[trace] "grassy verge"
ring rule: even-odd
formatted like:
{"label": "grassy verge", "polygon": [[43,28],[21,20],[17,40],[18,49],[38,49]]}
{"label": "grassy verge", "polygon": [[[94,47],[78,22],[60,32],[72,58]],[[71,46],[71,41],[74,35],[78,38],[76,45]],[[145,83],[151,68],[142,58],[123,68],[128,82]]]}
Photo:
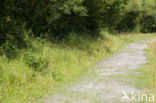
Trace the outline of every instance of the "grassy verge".
{"label": "grassy verge", "polygon": [[[49,41],[44,40],[40,39],[31,39],[32,43],[32,48],[26,50],[22,50],[20,51],[20,55],[15,59],[10,60],[5,57],[5,55],[1,56],[0,57],[0,102],[3,103],[28,103],[28,101],[34,101],[39,98],[48,93],[48,91],[54,91],[56,87],[60,86],[79,77],[79,76],[84,75],[87,70],[89,70],[92,65],[98,61],[110,55],[115,52],[127,43],[146,37],[150,36],[148,35],[144,35],[140,34],[136,35],[111,35],[106,32],[102,32],[101,37],[97,38],[93,38],[86,36],[77,36],[73,34],[70,35],[70,36],[60,43],[52,43]],[[28,52],[32,54],[33,56],[38,57],[48,58],[49,64],[47,69],[41,72],[37,71],[36,71],[25,63],[25,53],[29,53]],[[34,59],[34,61],[35,61],[39,59]]]}
{"label": "grassy verge", "polygon": [[145,81],[145,86],[151,89],[153,91],[150,91],[156,95],[156,38],[155,38],[150,41],[148,50],[147,50],[148,52],[147,57],[148,55],[148,60],[149,62],[145,65],[144,74],[147,76],[143,78]]}
{"label": "grassy verge", "polygon": [[[121,77],[115,77],[118,78],[126,78],[131,80],[131,84],[132,84],[137,88],[142,89],[145,94],[154,94],[156,97],[156,37],[155,39],[156,35],[156,34],[154,34],[150,37],[155,37],[151,40],[150,40],[148,49],[147,50],[146,49],[147,53],[146,55],[148,59],[148,63],[144,64],[142,68],[136,70],[130,73],[129,74],[129,75]],[[136,72],[139,73],[140,71],[141,75],[136,74]],[[145,39],[147,38],[148,39],[150,38],[144,37],[146,38],[142,37]],[[145,101],[142,103],[146,103]],[[152,103],[156,103],[154,102],[156,101],[152,102]]]}
{"label": "grassy verge", "polygon": [[149,92],[153,94],[153,92],[156,96],[156,63],[155,65],[156,61],[156,38],[155,38],[151,40],[149,44],[149,48],[145,51],[147,51],[147,54],[146,54],[148,58],[148,63],[145,64],[143,68],[137,70],[143,74],[141,75],[136,76],[137,79],[135,80],[137,81],[136,86],[140,88],[145,88],[145,90],[147,93],[146,88],[147,88],[151,91]]}
{"label": "grassy verge", "polygon": [[150,42],[150,55],[149,53],[150,57],[150,59],[149,57],[151,64],[150,69],[151,77],[152,78],[150,78],[152,82],[152,87],[153,85],[155,96],[156,94],[156,38],[154,39]]}

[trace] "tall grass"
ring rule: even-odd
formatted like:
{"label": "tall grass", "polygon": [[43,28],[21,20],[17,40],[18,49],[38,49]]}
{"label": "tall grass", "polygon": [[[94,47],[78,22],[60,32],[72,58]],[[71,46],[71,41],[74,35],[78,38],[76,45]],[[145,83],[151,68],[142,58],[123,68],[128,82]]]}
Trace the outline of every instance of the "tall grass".
{"label": "tall grass", "polygon": [[149,68],[151,75],[150,81],[151,80],[153,84],[152,87],[153,85],[155,96],[156,94],[156,38],[154,38],[154,39],[150,41],[150,46],[149,50],[150,50],[149,54],[149,58],[150,62]]}
{"label": "tall grass", "polygon": [[[120,48],[125,44],[137,38],[143,37],[141,36],[137,36],[113,35],[107,33],[109,32],[103,31],[102,31],[100,37],[94,38],[87,36],[78,36],[74,34],[69,35],[69,37],[64,40],[60,43],[53,43],[49,41],[38,38],[39,39],[30,38],[30,41],[32,41],[32,48],[20,51],[20,55],[16,58],[11,60],[7,58],[4,56],[0,56],[0,103],[27,103],[30,101],[34,101],[50,91],[54,92],[55,88],[62,85],[67,82],[71,81],[85,73],[88,69],[89,70],[92,65],[101,59],[108,56],[119,49]],[[35,57],[35,55],[41,57],[46,58],[50,61],[47,69],[41,72],[36,71],[27,65],[24,61],[25,56],[24,58],[26,52],[32,53]]]}
{"label": "tall grass", "polygon": [[155,38],[151,40],[149,44],[149,48],[147,50],[147,55],[146,55],[148,58],[148,63],[145,64],[143,68],[139,69],[139,73],[140,72],[143,74],[141,75],[137,75],[137,80],[135,81],[137,85],[136,85],[137,87],[145,89],[146,94],[147,92],[147,88],[150,93],[151,94],[155,94],[156,96],[156,38]]}

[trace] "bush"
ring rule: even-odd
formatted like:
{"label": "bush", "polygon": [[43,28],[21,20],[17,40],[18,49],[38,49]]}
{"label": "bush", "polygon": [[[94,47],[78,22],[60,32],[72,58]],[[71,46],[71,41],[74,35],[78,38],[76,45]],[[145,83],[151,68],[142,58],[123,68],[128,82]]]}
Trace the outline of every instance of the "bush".
{"label": "bush", "polygon": [[42,71],[48,68],[49,60],[46,58],[38,57],[34,55],[31,53],[26,53],[24,56],[24,60],[26,64],[34,70],[37,71],[41,72]]}
{"label": "bush", "polygon": [[16,46],[8,42],[6,42],[6,43],[2,45],[1,50],[2,54],[3,54],[7,57],[11,59],[15,58],[17,56],[18,52],[18,50]]}
{"label": "bush", "polygon": [[139,11],[129,11],[131,12],[126,12],[123,16],[121,20],[117,25],[117,28],[115,28],[119,31],[123,31],[125,32],[129,31],[129,32],[135,29],[136,27],[139,23],[138,16],[139,18]]}
{"label": "bush", "polygon": [[148,32],[156,32],[156,18],[153,16],[148,16],[146,17],[142,20],[142,24],[143,26],[141,30],[141,32],[147,33]]}

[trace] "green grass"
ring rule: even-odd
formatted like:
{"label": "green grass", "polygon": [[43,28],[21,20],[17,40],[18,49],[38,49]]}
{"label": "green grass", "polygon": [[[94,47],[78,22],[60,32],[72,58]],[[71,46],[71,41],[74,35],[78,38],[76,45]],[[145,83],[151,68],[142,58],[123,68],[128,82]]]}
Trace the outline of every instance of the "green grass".
{"label": "green grass", "polygon": [[[101,33],[101,37],[96,38],[92,38],[87,36],[76,36],[75,34],[71,34],[68,38],[64,40],[60,43],[53,43],[49,41],[38,39],[31,38],[33,48],[24,50],[20,50],[20,54],[17,58],[10,60],[5,57],[5,55],[1,56],[0,57],[0,103],[27,103],[31,101],[34,101],[42,97],[46,94],[50,93],[55,92],[55,88],[62,86],[67,83],[73,81],[81,76],[86,74],[86,71],[90,69],[92,65],[104,58],[108,57],[110,55],[118,50],[124,45],[130,42],[147,37],[149,36],[140,34],[136,35],[111,35],[104,31]],[[28,52],[30,52],[35,55],[40,56],[44,58],[48,58],[50,62],[47,70],[40,72],[34,71],[32,68],[25,64],[24,60],[24,54]]]}
{"label": "green grass", "polygon": [[145,86],[152,89],[152,94],[153,92],[156,96],[156,38],[155,38],[151,40],[149,44],[149,47],[147,51],[148,51],[147,58],[148,56],[148,61],[149,61],[145,66],[144,70],[144,74],[147,76],[142,79],[145,80]]}
{"label": "green grass", "polygon": [[[136,76],[132,75],[134,76],[130,78],[135,79],[135,82],[133,84],[139,88],[144,89],[142,90],[146,90],[144,91],[147,95],[147,91],[150,94],[152,94],[156,96],[156,63],[155,65],[156,61],[156,38],[155,38],[151,40],[149,44],[149,48],[146,50],[147,52],[146,56],[148,57],[148,63],[145,64],[143,68],[137,70],[137,71],[142,73],[142,75],[134,75]],[[151,102],[154,103],[156,102]]]}
{"label": "green grass", "polygon": [[[156,38],[155,38],[151,40],[150,40],[149,47],[146,51],[147,53],[146,55],[148,59],[148,63],[144,64],[143,67],[131,72],[127,75],[116,75],[111,78],[116,78],[116,80],[121,80],[122,82],[121,78],[125,78],[123,80],[125,83],[125,79],[131,80],[126,83],[130,84],[129,83],[139,89],[142,89],[145,94],[154,94],[156,97],[156,63],[155,65],[156,61]],[[156,33],[155,35],[154,33],[152,37],[156,37]],[[142,37],[145,39],[149,39],[150,38],[144,37],[146,38]],[[142,102],[145,103],[147,102]],[[136,103],[138,103],[137,101]],[[154,101],[153,103],[155,103]]]}
{"label": "green grass", "polygon": [[143,67],[143,68],[138,69],[137,72],[141,72],[143,74],[141,75],[137,75],[132,77],[132,78],[136,78],[135,86],[136,85],[138,87],[145,89],[149,89],[150,91],[150,93],[152,93],[156,95],[156,63],[155,65],[156,61],[156,39],[152,39],[149,44],[149,48],[146,50],[147,52],[146,56],[148,57],[148,63],[146,63]]}

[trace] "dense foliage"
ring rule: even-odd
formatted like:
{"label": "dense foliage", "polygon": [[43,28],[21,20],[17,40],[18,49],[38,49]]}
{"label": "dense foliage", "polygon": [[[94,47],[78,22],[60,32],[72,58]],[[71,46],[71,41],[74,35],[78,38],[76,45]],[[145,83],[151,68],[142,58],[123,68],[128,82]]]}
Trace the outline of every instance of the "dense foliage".
{"label": "dense foliage", "polygon": [[54,89],[62,84],[75,79],[87,71],[92,64],[104,57],[107,57],[116,51],[125,44],[134,40],[149,36],[150,35],[136,35],[130,36],[118,35],[120,36],[110,35],[119,32],[156,32],[156,6],[155,0],[1,0],[0,3],[0,103],[28,103],[28,101],[32,101],[36,98],[40,98],[50,89]]}
{"label": "dense foliage", "polygon": [[[36,36],[48,37],[49,39],[54,38],[63,38],[72,32],[76,32],[78,34],[98,35],[101,28],[104,28],[110,31],[127,32],[132,32],[130,31],[139,32],[156,32],[156,6],[155,0],[149,0],[151,1],[145,0],[17,0],[1,0],[0,5],[0,45],[7,45],[12,44],[16,47],[21,48],[27,46],[27,37],[32,34]],[[9,48],[4,47],[5,50]]]}

